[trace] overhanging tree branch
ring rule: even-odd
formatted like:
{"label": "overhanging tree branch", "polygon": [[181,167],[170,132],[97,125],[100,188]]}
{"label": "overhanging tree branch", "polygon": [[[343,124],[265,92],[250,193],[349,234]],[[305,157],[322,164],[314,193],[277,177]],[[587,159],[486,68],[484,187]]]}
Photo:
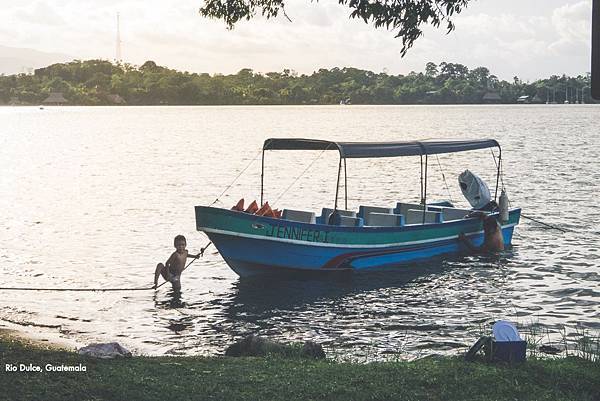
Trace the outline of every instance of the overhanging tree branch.
{"label": "overhanging tree branch", "polygon": [[[401,56],[404,56],[418,38],[423,35],[421,27],[424,24],[430,24],[438,28],[444,21],[448,34],[456,27],[450,18],[464,9],[471,0],[338,0],[339,4],[346,6],[351,10],[350,17],[362,19],[366,23],[371,24],[377,28],[383,27],[396,32],[395,38],[402,38]],[[289,19],[285,13],[283,0],[205,0],[205,5],[198,10],[202,16],[210,18],[223,20],[231,30],[241,19],[249,20],[259,13],[268,19],[277,16],[280,10]]]}

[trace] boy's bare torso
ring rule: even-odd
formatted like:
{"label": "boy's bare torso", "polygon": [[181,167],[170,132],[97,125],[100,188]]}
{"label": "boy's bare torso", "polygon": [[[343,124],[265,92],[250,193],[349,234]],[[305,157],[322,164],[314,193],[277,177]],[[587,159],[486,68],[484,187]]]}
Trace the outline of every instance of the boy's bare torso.
{"label": "boy's bare torso", "polygon": [[166,265],[169,269],[170,275],[180,275],[185,268],[186,260],[188,256],[188,251],[184,249],[184,251],[180,253],[177,251],[172,254],[167,261]]}

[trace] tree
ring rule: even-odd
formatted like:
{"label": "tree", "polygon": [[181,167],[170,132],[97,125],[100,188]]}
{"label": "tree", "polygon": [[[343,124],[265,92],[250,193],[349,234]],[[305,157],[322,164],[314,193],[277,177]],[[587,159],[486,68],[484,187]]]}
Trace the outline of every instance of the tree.
{"label": "tree", "polygon": [[[428,24],[438,27],[444,21],[448,33],[454,29],[454,24],[450,19],[453,15],[461,12],[471,0],[338,0],[339,3],[351,9],[350,18],[361,18],[366,23],[371,23],[377,28],[382,27],[396,31],[395,37],[402,39],[401,55],[404,56],[408,50],[422,34],[421,25]],[[199,9],[200,14],[205,17],[223,20],[230,29],[239,21],[243,19],[249,20],[259,13],[267,18],[276,17],[280,11],[286,16],[284,0],[205,0],[204,6]]]}
{"label": "tree", "polygon": [[514,103],[522,95],[537,96],[538,100],[562,102],[565,98],[589,101],[589,76],[568,77],[555,75],[532,83],[524,83],[516,77],[510,81],[500,80],[485,67],[470,69],[462,64],[443,62],[439,64],[427,63],[424,72],[412,72],[405,76],[374,72],[351,67],[320,69],[309,75],[299,75],[292,71],[258,73],[246,68],[229,75],[192,74],[169,69],[150,61],[138,67],[125,64],[112,65],[109,61],[95,60],[77,61],[53,65],[36,71],[35,75],[22,74],[9,76],[0,76],[0,103],[15,102],[38,104],[46,98],[50,92],[62,92],[72,105],[114,104],[109,95],[118,94],[130,105],[174,104],[337,104],[342,100],[350,99],[353,104],[457,104],[480,103],[484,95],[490,90],[497,92],[504,103]]}
{"label": "tree", "polygon": [[425,70],[426,76],[433,78],[435,78],[438,74],[438,69],[436,64],[432,62],[428,62],[426,65],[426,69]]}

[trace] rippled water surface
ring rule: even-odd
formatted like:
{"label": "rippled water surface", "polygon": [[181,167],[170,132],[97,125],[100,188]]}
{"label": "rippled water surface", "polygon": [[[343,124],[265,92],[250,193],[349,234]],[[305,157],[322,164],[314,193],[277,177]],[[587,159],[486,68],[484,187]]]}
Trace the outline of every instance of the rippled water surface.
{"label": "rippled water surface", "polygon": [[[0,318],[27,330],[84,343],[116,340],[142,354],[216,354],[244,334],[256,333],[280,340],[317,340],[330,354],[359,358],[411,357],[432,353],[456,353],[473,343],[482,327],[497,319],[509,319],[527,327],[541,327],[554,336],[562,327],[600,330],[600,219],[594,196],[600,192],[600,107],[584,105],[533,106],[366,107],[252,107],[0,108],[0,211],[0,238],[1,286],[70,287],[142,287],[150,285],[156,263],[169,257],[175,234],[186,234],[189,251],[196,252],[209,241],[195,229],[194,205],[208,205],[220,196],[218,205],[230,207],[241,197],[252,199],[260,197],[260,146],[267,137],[303,137],[338,140],[398,140],[428,138],[497,138],[503,148],[504,182],[513,206],[522,206],[524,214],[569,231],[549,230],[524,218],[516,230],[513,247],[498,257],[472,256],[445,258],[370,273],[267,279],[238,279],[212,247],[182,275],[183,293],[178,298],[165,286],[156,291],[104,292],[34,292],[0,291]],[[333,205],[338,160],[334,152],[268,152],[265,173],[266,199],[276,207],[314,210]],[[387,206],[399,201],[419,201],[419,158],[348,160],[349,209],[363,204]],[[455,178],[467,167],[492,184],[496,168],[489,149],[430,158],[428,199],[450,199],[466,207]],[[224,195],[220,195],[242,170],[251,165]]]}

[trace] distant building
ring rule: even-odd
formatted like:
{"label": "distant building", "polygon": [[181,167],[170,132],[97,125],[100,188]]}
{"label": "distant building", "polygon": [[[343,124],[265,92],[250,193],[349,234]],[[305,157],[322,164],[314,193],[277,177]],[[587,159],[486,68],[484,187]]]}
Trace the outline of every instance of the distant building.
{"label": "distant building", "polygon": [[110,94],[106,96],[106,97],[108,101],[114,104],[126,104],[126,101],[120,95],[116,94]]}
{"label": "distant building", "polygon": [[532,103],[531,102],[530,96],[526,95],[524,95],[517,98],[517,103],[526,104]]}
{"label": "distant building", "polygon": [[502,99],[501,98],[498,92],[493,91],[489,91],[483,96],[482,101],[485,103],[500,103]]}
{"label": "distant building", "polygon": [[43,102],[43,104],[50,105],[61,105],[69,102],[64,98],[62,92],[52,92]]}
{"label": "distant building", "polygon": [[544,103],[542,99],[536,94],[531,101],[531,102],[536,104],[540,104]]}

